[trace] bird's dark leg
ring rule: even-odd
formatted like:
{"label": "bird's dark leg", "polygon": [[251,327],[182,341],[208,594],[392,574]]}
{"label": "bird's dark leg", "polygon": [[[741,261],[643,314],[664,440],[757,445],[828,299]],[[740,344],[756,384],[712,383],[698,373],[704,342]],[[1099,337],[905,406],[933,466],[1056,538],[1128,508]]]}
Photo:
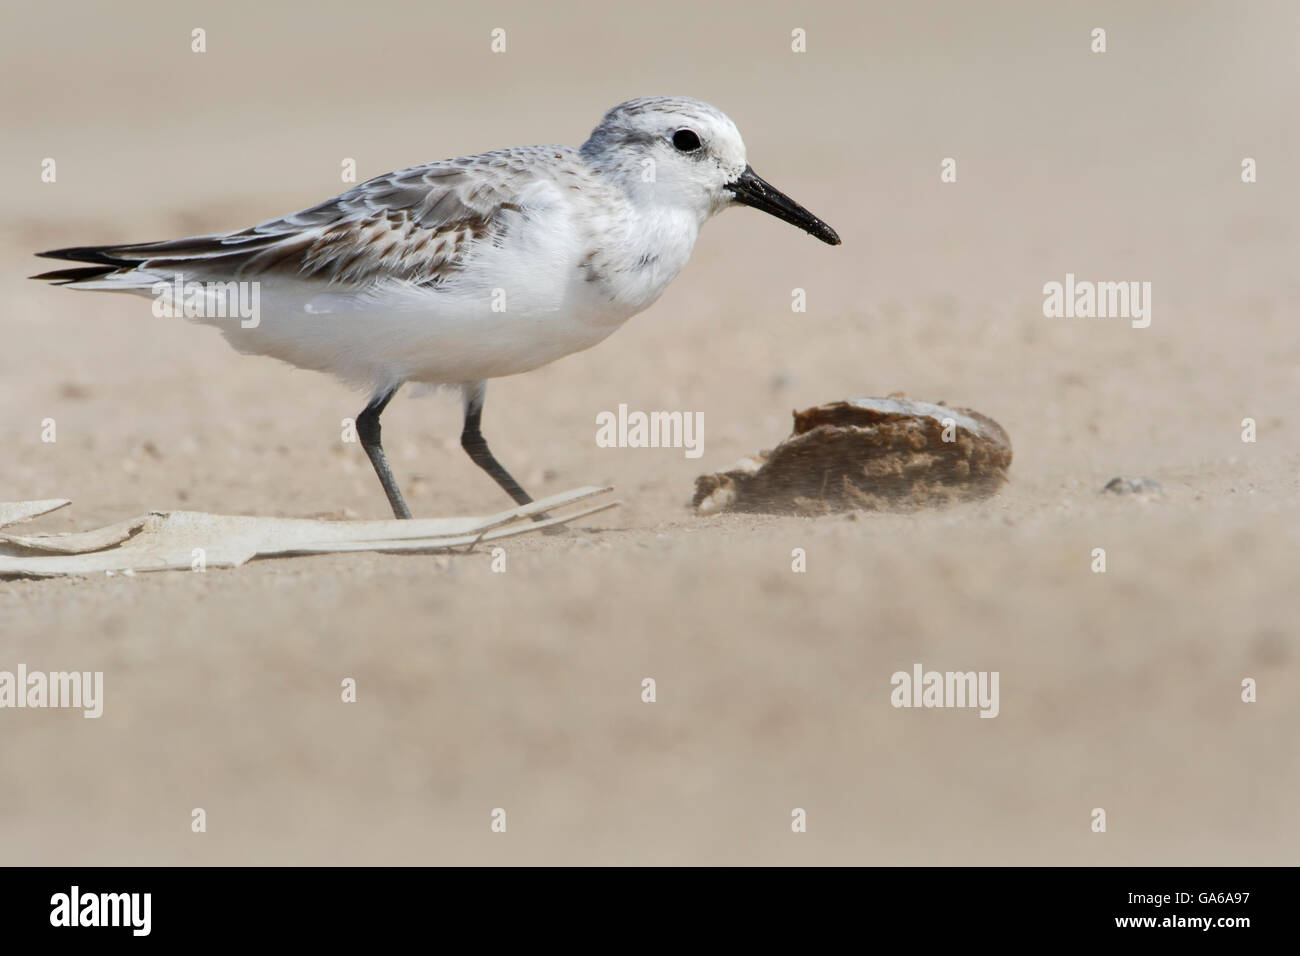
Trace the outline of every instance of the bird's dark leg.
{"label": "bird's dark leg", "polygon": [[409,519],[411,514],[405,503],[400,490],[393,476],[381,443],[381,433],[380,416],[385,408],[400,386],[400,384],[375,395],[356,419],[357,434],[382,484],[396,518]]}
{"label": "bird's dark leg", "polygon": [[[465,418],[461,438],[461,445],[474,463],[484,470],[520,505],[530,504],[533,500],[493,456],[480,429],[481,417],[485,396],[486,383],[478,382],[464,387]],[[545,515],[537,515],[533,518],[540,521]]]}

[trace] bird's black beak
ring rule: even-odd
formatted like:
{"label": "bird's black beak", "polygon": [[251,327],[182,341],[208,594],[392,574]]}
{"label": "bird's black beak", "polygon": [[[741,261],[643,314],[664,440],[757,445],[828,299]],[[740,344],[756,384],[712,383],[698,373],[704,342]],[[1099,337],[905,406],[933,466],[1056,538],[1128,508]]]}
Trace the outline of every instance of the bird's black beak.
{"label": "bird's black beak", "polygon": [[842,242],[834,229],[755,174],[751,167],[747,166],[738,178],[724,187],[733,194],[736,202],[759,209],[800,228],[829,245],[837,245]]}

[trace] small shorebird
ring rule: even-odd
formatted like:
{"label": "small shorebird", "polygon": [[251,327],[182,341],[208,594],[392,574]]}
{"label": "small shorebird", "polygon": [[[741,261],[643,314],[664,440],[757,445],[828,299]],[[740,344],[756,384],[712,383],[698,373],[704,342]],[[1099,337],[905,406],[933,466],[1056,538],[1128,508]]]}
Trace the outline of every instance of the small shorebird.
{"label": "small shorebird", "polygon": [[[655,301],[687,262],[703,222],[730,205],[749,205],[790,223],[831,245],[840,244],[836,231],[753,173],[738,129],[727,116],[700,100],[651,96],[610,109],[584,145],[513,148],[410,167],[372,179],[322,204],[240,231],[151,243],[65,248],[38,255],[92,264],[35,275],[77,289],[128,292],[156,297],[193,286],[201,290],[200,306],[183,314],[218,327],[235,349],[332,374],[371,393],[356,421],[356,430],[398,518],[411,517],[382,449],[380,415],[404,382],[459,387],[465,407],[461,442],[468,455],[520,505],[533,500],[491,454],[480,428],[487,379],[525,372],[596,344]],[[213,301],[233,288],[254,285],[259,310],[254,322],[243,322]]]}

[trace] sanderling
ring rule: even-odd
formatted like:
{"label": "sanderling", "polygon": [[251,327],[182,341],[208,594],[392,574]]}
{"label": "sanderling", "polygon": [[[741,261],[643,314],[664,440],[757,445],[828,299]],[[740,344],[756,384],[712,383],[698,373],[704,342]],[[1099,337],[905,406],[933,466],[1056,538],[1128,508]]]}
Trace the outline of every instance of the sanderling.
{"label": "sanderling", "polygon": [[740,134],[728,116],[700,100],[649,96],[611,108],[582,147],[540,146],[508,149],[411,167],[369,180],[322,204],[240,231],[151,243],[65,248],[38,255],[93,264],[36,275],[78,289],[132,292],[155,297],[188,282],[208,288],[255,282],[261,311],[254,323],[227,318],[226,310],[195,309],[194,319],[219,327],[234,349],[329,373],[370,392],[370,401],[356,419],[356,430],[398,518],[411,516],[381,446],[380,414],[406,381],[459,387],[465,407],[461,446],[520,505],[533,500],[491,454],[480,428],[487,379],[525,372],[599,343],[632,316],[651,306],[687,262],[703,222],[730,205],[750,205],[797,226],[830,245],[841,242],[832,228],[754,174]]}

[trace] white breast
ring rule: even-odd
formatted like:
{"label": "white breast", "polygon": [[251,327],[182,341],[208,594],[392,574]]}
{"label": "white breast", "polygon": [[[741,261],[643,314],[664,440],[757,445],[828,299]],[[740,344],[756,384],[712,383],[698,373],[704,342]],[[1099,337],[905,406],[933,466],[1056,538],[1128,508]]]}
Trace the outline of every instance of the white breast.
{"label": "white breast", "polygon": [[689,259],[699,228],[693,216],[669,210],[635,210],[631,205],[538,181],[521,200],[526,213],[517,214],[498,243],[485,242],[468,257],[465,268],[438,288],[393,282],[363,293],[291,281],[264,291],[261,323],[256,329],[220,325],[232,345],[241,351],[270,355],[299,366],[324,371],[361,386],[410,381],[443,384],[494,378],[524,372],[599,343],[631,317],[654,302]]}

